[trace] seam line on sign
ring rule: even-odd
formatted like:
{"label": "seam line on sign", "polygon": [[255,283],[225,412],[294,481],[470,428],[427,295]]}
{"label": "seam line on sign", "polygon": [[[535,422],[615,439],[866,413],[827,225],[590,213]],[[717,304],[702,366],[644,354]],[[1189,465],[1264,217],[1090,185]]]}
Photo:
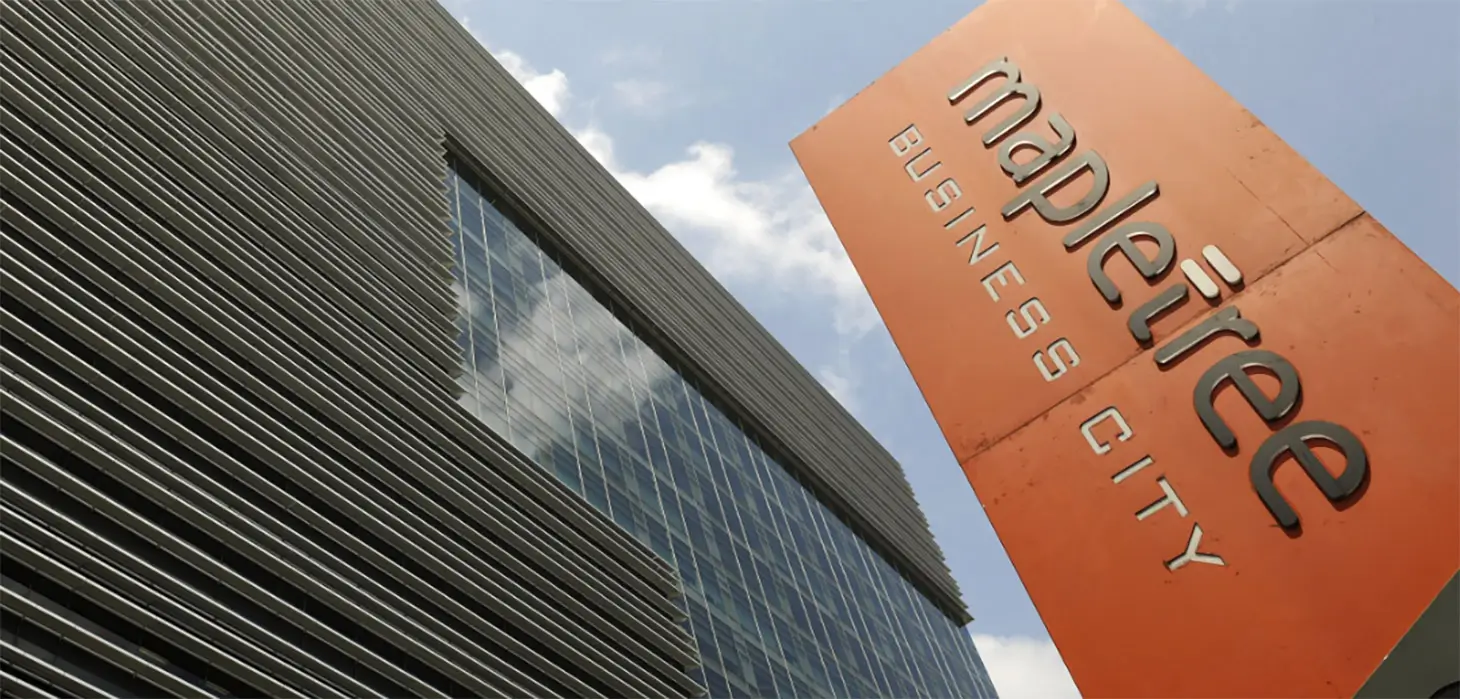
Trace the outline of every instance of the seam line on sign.
{"label": "seam line on sign", "polygon": [[[1283,268],[1306,252],[1313,251],[1315,255],[1320,255],[1314,248],[1333,234],[1348,227],[1369,213],[1364,210],[1327,233],[1270,269],[1246,282],[1242,289],[1225,301],[1186,321],[1179,327],[1185,327],[1203,320],[1223,309],[1245,298],[1255,286],[1272,273]],[[1112,374],[1130,365],[1143,356],[1156,351],[1159,343],[1153,342],[1150,348],[1141,348],[1139,352],[1088,382],[1080,389],[1061,399],[1049,408],[1020,424],[997,439],[958,462],[961,469],[971,461],[1006,439],[1022,431],[1052,411],[1062,406]]]}
{"label": "seam line on sign", "polygon": [[[1224,166],[1223,168],[1234,181],[1239,184],[1249,196],[1261,203],[1264,208],[1278,218],[1279,220],[1289,232],[1300,240],[1304,237],[1280,214],[1264,199],[1260,197],[1239,177],[1228,167]],[[1328,231],[1325,236],[1333,231]]]}
{"label": "seam line on sign", "polygon": [[[1315,239],[1311,247],[1315,246],[1326,238],[1342,229],[1346,228],[1365,216],[1371,215],[1367,209],[1361,208],[1358,213]],[[1254,284],[1258,280],[1254,280]]]}
{"label": "seam line on sign", "polygon": [[[1370,212],[1366,210],[1362,210],[1359,214],[1348,220],[1333,230],[1326,233],[1315,241],[1315,246],[1329,236],[1338,231],[1351,225],[1363,217],[1368,216],[1374,220],[1374,222],[1382,227],[1382,223],[1376,218],[1373,218]],[[1416,289],[1427,299],[1442,307],[1448,305],[1447,300],[1436,297],[1432,292],[1433,287],[1427,285],[1415,284],[1410,284]],[[1399,241],[1402,245],[1404,241]],[[1409,249],[1406,244],[1405,249]]]}

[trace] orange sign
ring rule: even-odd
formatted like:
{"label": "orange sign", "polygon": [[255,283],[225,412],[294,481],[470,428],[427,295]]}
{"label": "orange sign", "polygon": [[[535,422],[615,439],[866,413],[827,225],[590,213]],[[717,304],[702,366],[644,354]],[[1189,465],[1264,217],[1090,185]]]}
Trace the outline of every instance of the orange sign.
{"label": "orange sign", "polygon": [[1460,296],[1345,195],[1127,10],[1108,0],[992,0],[794,141],[793,149],[1082,691],[1088,696],[1336,696],[1354,693],[1460,566]]}

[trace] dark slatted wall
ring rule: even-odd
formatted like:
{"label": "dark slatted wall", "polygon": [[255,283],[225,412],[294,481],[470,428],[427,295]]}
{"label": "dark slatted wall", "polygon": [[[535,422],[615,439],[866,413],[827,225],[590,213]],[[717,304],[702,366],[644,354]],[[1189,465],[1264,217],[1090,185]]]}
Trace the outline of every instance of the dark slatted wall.
{"label": "dark slatted wall", "polygon": [[[675,696],[699,692],[684,672],[696,657],[671,601],[677,584],[663,563],[457,408],[451,396],[456,358],[441,185],[445,166],[441,131],[352,52],[344,19],[298,4],[8,2],[3,5],[3,311],[3,443],[1,692],[67,696]],[[317,51],[328,34],[340,40],[338,49]]]}
{"label": "dark slatted wall", "polygon": [[953,618],[967,614],[898,465],[442,8],[427,1],[129,2],[6,0],[3,12],[3,258],[0,262],[3,456],[1,685],[55,695],[672,696],[698,692],[684,673],[695,652],[675,618],[673,574],[661,561],[455,406],[456,347],[443,181],[447,151],[473,164],[660,348],[761,439]]}

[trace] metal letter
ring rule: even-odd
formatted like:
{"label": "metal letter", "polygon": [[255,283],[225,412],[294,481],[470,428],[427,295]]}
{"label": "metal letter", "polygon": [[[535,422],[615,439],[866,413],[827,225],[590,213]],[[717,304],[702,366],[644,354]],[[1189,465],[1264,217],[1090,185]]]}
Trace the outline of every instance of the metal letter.
{"label": "metal letter", "polygon": [[1103,410],[1083,423],[1080,428],[1082,434],[1096,455],[1104,455],[1113,448],[1110,442],[1100,442],[1093,434],[1094,427],[1108,419],[1114,420],[1120,431],[1116,436],[1117,440],[1123,442],[1129,440],[1133,435],[1133,431],[1117,408],[1112,406]]}
{"label": "metal letter", "polygon": [[923,138],[915,124],[912,124],[892,139],[889,140],[889,145],[895,155],[899,157],[905,156],[910,152],[912,148],[923,143]]}
{"label": "metal letter", "polygon": [[[980,248],[988,229],[985,225],[981,225],[976,229],[958,241],[955,246],[962,246],[971,240],[973,244],[969,259],[969,266],[974,265],[998,249],[1000,244],[996,242],[986,248]],[[997,300],[997,294],[994,299]]]}
{"label": "metal letter", "polygon": [[[1290,529],[1299,525],[1299,518],[1275,486],[1273,474],[1289,452],[1330,502],[1338,502],[1356,493],[1368,474],[1368,461],[1365,448],[1357,436],[1347,429],[1335,423],[1324,421],[1307,421],[1290,425],[1270,436],[1258,449],[1253,457],[1250,468],[1251,483],[1265,506],[1281,527]],[[1307,444],[1311,440],[1323,440],[1338,448],[1345,461],[1343,470],[1335,479]]]}
{"label": "metal letter", "polygon": [[[1023,285],[1025,280],[1015,265],[1012,260],[1006,262],[998,268],[982,279],[981,283],[995,302],[999,301],[1000,297],[999,293],[995,290],[990,280],[997,279],[1001,286],[1009,286],[1009,281],[1004,275],[1006,270],[1010,272],[1015,280],[1019,285]],[[974,262],[971,258],[970,265]]]}
{"label": "metal letter", "polygon": [[[1017,338],[1022,339],[1034,333],[1040,325],[1046,324],[1052,319],[1039,298],[1031,298],[1019,307],[1018,314],[1028,326],[1027,328],[1021,327],[1014,311],[1009,311],[1006,315],[1006,321]],[[1040,318],[1035,318],[1036,312]]]}
{"label": "metal letter", "polygon": [[1154,181],[1150,181],[1139,187],[1125,197],[1112,204],[1078,228],[1065,236],[1063,243],[1067,250],[1072,250],[1082,244],[1089,238],[1100,233],[1107,227],[1140,209],[1147,203],[1159,195],[1159,185]]}
{"label": "metal letter", "polygon": [[[1076,143],[1076,134],[1072,126],[1058,113],[1052,113],[1047,120],[1060,139],[1056,144],[1051,144],[1042,135],[1032,132],[1021,132],[1000,146],[998,158],[1001,167],[1012,179],[1016,185],[1023,185],[1026,180],[1040,172],[1070,151]],[[1039,154],[1027,162],[1022,164],[1014,161],[1013,154],[1022,149],[1033,149]]]}
{"label": "metal letter", "polygon": [[1006,80],[1002,88],[974,105],[965,115],[965,122],[971,125],[995,109],[1000,104],[1018,94],[1025,98],[1025,103],[1018,111],[985,133],[982,140],[986,147],[992,146],[1009,133],[1029,120],[1040,106],[1041,97],[1038,87],[1020,82],[1021,73],[1017,65],[1004,56],[979,69],[966,83],[948,93],[949,104],[956,104],[987,80],[1002,75]]}
{"label": "metal letter", "polygon": [[1128,329],[1136,340],[1142,345],[1148,345],[1154,340],[1150,324],[1158,317],[1181,305],[1188,297],[1188,287],[1184,284],[1177,284],[1165,290],[1133,311],[1128,320]]}
{"label": "metal letter", "polygon": [[1197,562],[1220,566],[1225,566],[1225,561],[1218,555],[1198,552],[1203,532],[1199,524],[1195,522],[1184,553],[1176,558],[1166,562],[1166,567],[1172,572],[1191,562]]}
{"label": "metal letter", "polygon": [[[1044,351],[1037,351],[1033,356],[1033,361],[1042,376],[1047,382],[1051,382],[1066,374],[1072,368],[1077,367],[1080,363],[1080,359],[1073,346],[1067,339],[1063,338],[1054,342]],[[1054,367],[1053,371],[1048,367],[1044,360],[1046,350]],[[1060,357],[1057,351],[1063,349],[1067,356],[1068,361]]]}
{"label": "metal letter", "polygon": [[960,214],[944,224],[944,229],[953,229],[966,218],[974,213],[975,213],[975,207],[969,206]]}
{"label": "metal letter", "polygon": [[926,156],[931,156],[931,148],[926,148],[906,163],[905,170],[914,183],[920,181],[929,175],[941,166],[941,161],[936,161],[921,173],[917,172],[918,162]]}
{"label": "metal letter", "polygon": [[1141,521],[1169,506],[1175,506],[1177,513],[1184,518],[1189,514],[1188,509],[1179,497],[1167,479],[1163,476],[1159,476],[1156,483],[1164,493],[1162,498],[1144,508],[1136,513],[1137,520]]}
{"label": "metal letter", "polygon": [[[1098,206],[1109,190],[1109,170],[1103,159],[1092,149],[1071,160],[1047,175],[1031,188],[1016,195],[1000,212],[1006,220],[1010,220],[1032,205],[1044,220],[1051,223],[1068,223],[1085,215]],[[1049,196],[1086,170],[1090,171],[1093,175],[1090,189],[1080,200],[1068,207],[1058,207],[1049,200]]]}
{"label": "metal letter", "polygon": [[1241,317],[1240,309],[1233,305],[1219,311],[1209,318],[1186,332],[1155,352],[1155,360],[1158,366],[1164,367],[1210,339],[1224,332],[1234,333],[1250,344],[1260,337],[1260,330],[1256,324]]}
{"label": "metal letter", "polygon": [[[1215,395],[1229,379],[1260,417],[1269,423],[1282,419],[1296,406],[1301,394],[1301,384],[1296,368],[1282,356],[1267,350],[1248,350],[1238,352],[1217,362],[1200,377],[1194,391],[1194,405],[1200,420],[1217,443],[1226,450],[1237,446],[1237,439],[1214,408]],[[1261,368],[1272,372],[1279,380],[1278,395],[1269,399],[1247,373],[1249,368]]]}
{"label": "metal letter", "polygon": [[[962,196],[962,189],[953,178],[947,178],[938,184],[937,188],[925,191],[925,199],[933,213],[938,213]],[[941,203],[934,200],[935,194],[942,199]]]}
{"label": "metal letter", "polygon": [[1155,462],[1153,458],[1147,455],[1136,461],[1120,471],[1111,478],[1114,483],[1118,484]]}
{"label": "metal letter", "polygon": [[[1145,279],[1151,280],[1164,273],[1171,263],[1176,252],[1176,244],[1173,236],[1165,227],[1154,223],[1131,223],[1119,227],[1102,238],[1091,250],[1087,265],[1088,274],[1096,287],[1110,304],[1114,305],[1121,300],[1121,292],[1103,270],[1107,256],[1119,249]],[[1158,247],[1155,259],[1148,258],[1135,242],[1136,237],[1150,238]]]}

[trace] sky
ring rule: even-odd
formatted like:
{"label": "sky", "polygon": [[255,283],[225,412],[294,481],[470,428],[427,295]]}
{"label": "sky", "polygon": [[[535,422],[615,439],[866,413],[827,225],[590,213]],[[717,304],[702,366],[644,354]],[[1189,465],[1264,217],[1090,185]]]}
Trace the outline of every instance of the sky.
{"label": "sky", "polygon": [[[982,3],[945,0],[444,0],[445,5],[551,113],[793,353],[900,460],[976,620],[970,629],[1000,693],[1012,699],[1078,696],[1058,653],[788,149],[791,139]],[[1452,0],[1127,0],[1127,5],[1454,284],[1460,281],[1460,3]]]}

